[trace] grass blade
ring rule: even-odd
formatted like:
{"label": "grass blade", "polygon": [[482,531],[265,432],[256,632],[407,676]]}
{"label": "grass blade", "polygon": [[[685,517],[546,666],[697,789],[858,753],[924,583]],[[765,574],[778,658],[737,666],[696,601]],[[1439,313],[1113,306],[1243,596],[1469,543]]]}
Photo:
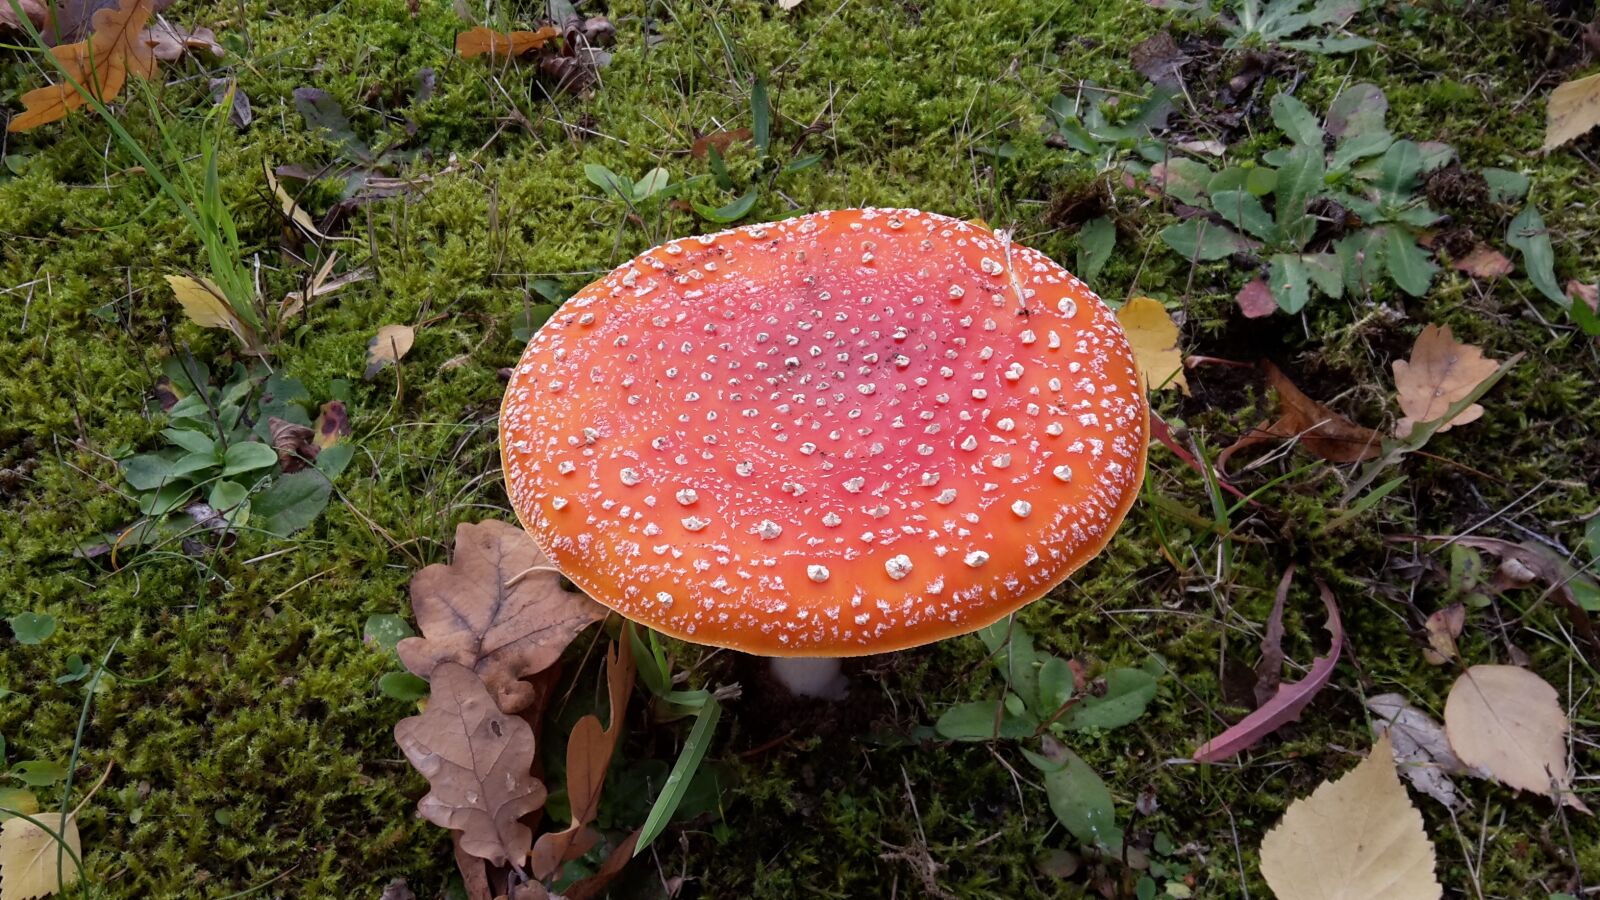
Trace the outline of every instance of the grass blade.
{"label": "grass blade", "polygon": [[721,704],[713,697],[709,697],[701,708],[677,761],[642,827],[634,852],[635,857],[652,843],[662,832],[681,801],[694,774],[703,760],[721,713]]}

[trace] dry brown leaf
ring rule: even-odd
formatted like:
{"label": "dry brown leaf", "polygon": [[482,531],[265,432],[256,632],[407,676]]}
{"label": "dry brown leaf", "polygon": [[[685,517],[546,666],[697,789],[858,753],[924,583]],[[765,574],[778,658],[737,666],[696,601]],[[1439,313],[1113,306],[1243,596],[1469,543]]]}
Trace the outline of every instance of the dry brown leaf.
{"label": "dry brown leaf", "polygon": [[[92,20],[94,31],[86,41],[53,47],[51,51],[70,78],[96,99],[103,102],[111,100],[119,95],[130,73],[147,78],[155,73],[156,59],[151,48],[141,40],[141,34],[152,12],[151,0],[123,0],[119,7],[103,9],[95,13]],[[70,111],[82,107],[86,101],[74,84],[64,81],[29,91],[21,97],[26,110],[11,120],[7,127],[9,132],[21,132],[64,118]]]}
{"label": "dry brown leaf", "polygon": [[1547,105],[1547,127],[1542,152],[1548,152],[1561,146],[1586,133],[1600,122],[1600,72],[1590,76],[1561,84],[1552,92]]}
{"label": "dry brown leaf", "polygon": [[1435,874],[1435,850],[1425,831],[1423,821],[1397,777],[1390,739],[1381,737],[1366,759],[1343,777],[1322,783],[1310,796],[1293,802],[1277,825],[1264,838],[1260,847],[1261,873],[1278,900],[1435,900],[1444,894]]}
{"label": "dry brown leaf", "polygon": [[1388,735],[1392,743],[1395,763],[1415,788],[1432,797],[1448,807],[1454,808],[1459,802],[1456,786],[1449,776],[1463,774],[1484,777],[1483,773],[1468,769],[1451,749],[1443,728],[1425,713],[1411,705],[1401,695],[1392,693],[1369,697],[1366,704],[1373,714],[1373,726],[1377,737]]}
{"label": "dry brown leaf", "polygon": [[271,445],[277,452],[279,461],[284,473],[288,474],[305,469],[309,461],[315,460],[320,448],[315,442],[315,432],[310,428],[272,415],[267,419]]}
{"label": "dry brown leaf", "polygon": [[1466,255],[1453,263],[1453,267],[1477,278],[1488,279],[1504,277],[1514,272],[1514,264],[1503,254],[1485,244],[1480,243]]}
{"label": "dry brown leaf", "polygon": [[1272,423],[1260,426],[1245,434],[1218,455],[1216,466],[1224,472],[1231,456],[1246,448],[1283,439],[1298,438],[1300,445],[1310,452],[1328,461],[1339,463],[1363,461],[1378,456],[1381,449],[1381,438],[1377,432],[1354,423],[1307,396],[1272,363],[1263,361],[1262,366],[1279,399],[1280,417]]}
{"label": "dry brown leaf", "polygon": [[415,332],[412,326],[391,323],[380,328],[375,336],[368,342],[367,353],[368,364],[363,376],[366,380],[370,380],[380,371],[387,366],[397,362],[407,354],[413,345]]}
{"label": "dry brown leaf", "polygon": [[225,48],[218,42],[212,29],[203,27],[193,29],[173,24],[158,16],[156,25],[146,28],[140,39],[149,46],[157,59],[170,62],[177,60],[186,53],[205,51],[217,58],[225,56]]}
{"label": "dry brown leaf", "polygon": [[[565,900],[592,900],[601,896],[609,884],[634,856],[634,851],[642,830],[636,830],[610,852],[598,870],[593,874],[576,882],[564,890],[562,895]],[[676,892],[669,892],[670,897]]]}
{"label": "dry brown leaf", "polygon": [[753,133],[747,128],[741,128],[710,133],[697,138],[693,143],[690,151],[692,156],[696,158],[703,158],[707,156],[709,149],[714,148],[720,154],[726,154],[728,149],[733,143],[751,139]]}
{"label": "dry brown leaf", "polygon": [[1445,704],[1444,723],[1451,747],[1464,764],[1484,770],[1494,779],[1510,787],[1549,796],[1580,812],[1590,812],[1572,791],[1572,773],[1568,765],[1567,741],[1568,721],[1555,689],[1534,673],[1511,665],[1474,665],[1456,679]]}
{"label": "dry brown leaf", "polygon": [[[1451,405],[1464,398],[1498,369],[1498,363],[1483,356],[1481,348],[1455,341],[1448,326],[1430,325],[1424,328],[1414,344],[1409,361],[1397,360],[1393,363],[1398,401],[1405,415],[1396,425],[1395,433],[1398,438],[1406,438],[1417,423],[1428,422],[1443,416]],[[1436,430],[1442,432],[1455,426],[1470,423],[1483,415],[1484,408],[1475,402]]]}
{"label": "dry brown leaf", "polygon": [[1265,278],[1258,277],[1244,285],[1236,295],[1236,302],[1244,316],[1251,319],[1269,316],[1277,312],[1278,305]]}
{"label": "dry brown leaf", "polygon": [[534,31],[513,31],[509,33],[499,33],[482,25],[456,35],[456,52],[463,58],[472,58],[487,54],[501,57],[522,55],[541,48],[549,41],[561,35],[561,30],[553,26],[546,26]]}
{"label": "dry brown leaf", "polygon": [[452,562],[428,566],[414,576],[410,586],[414,613],[423,636],[403,639],[396,648],[402,661],[411,672],[427,679],[435,666],[449,660],[466,666],[482,675],[502,710],[516,713],[534,700],[534,688],[520,679],[551,666],[580,631],[607,616],[608,610],[581,594],[561,589],[560,578],[529,535],[518,526],[492,520],[458,525]]}
{"label": "dry brown leaf", "polygon": [[1465,606],[1459,602],[1438,610],[1428,616],[1424,626],[1430,645],[1423,650],[1424,660],[1432,665],[1442,665],[1457,657],[1456,639],[1463,629],[1465,621]]}
{"label": "dry brown leaf", "polygon": [[1600,311],[1600,284],[1585,283],[1575,279],[1570,279],[1566,285],[1565,293],[1569,300],[1576,302],[1580,300],[1593,310]]}
{"label": "dry brown leaf", "polygon": [[[42,28],[45,24],[48,14],[44,4],[37,0],[20,0],[20,6],[27,19],[37,28]],[[25,32],[22,22],[17,16],[9,0],[3,0],[0,4],[0,30],[7,29],[19,32]]]}
{"label": "dry brown leaf", "polygon": [[[80,873],[74,858],[82,859],[82,848],[76,820],[71,815],[64,817],[58,812],[31,813],[45,828],[20,817],[8,819],[0,827],[0,900],[29,900],[50,895],[78,882]],[[61,835],[71,852],[64,861],[59,880],[57,863],[59,843],[46,829]]]}
{"label": "dry brown leaf", "polygon": [[1125,332],[1137,363],[1142,371],[1148,389],[1154,390],[1166,387],[1177,387],[1186,395],[1190,393],[1183,370],[1183,355],[1178,346],[1179,330],[1162,304],[1155,299],[1141,296],[1132,298],[1117,311],[1117,318]]}
{"label": "dry brown leaf", "polygon": [[531,775],[535,756],[533,727],[519,717],[500,712],[484,683],[468,668],[446,660],[431,671],[431,693],[425,713],[397,722],[393,736],[410,763],[429,780],[431,790],[418,804],[419,815],[431,822],[459,833],[460,846],[465,853],[502,865],[523,863],[532,844],[532,831],[518,820],[544,805],[546,788]]}
{"label": "dry brown leaf", "polygon": [[582,855],[589,848],[579,849],[579,838],[597,814],[606,772],[612,758],[625,714],[635,672],[630,643],[626,640],[612,646],[607,657],[607,676],[610,705],[610,725],[602,730],[599,718],[591,714],[579,720],[568,739],[566,772],[571,818],[570,828],[541,836],[533,848],[530,866],[536,877],[546,879],[557,873],[563,863]]}

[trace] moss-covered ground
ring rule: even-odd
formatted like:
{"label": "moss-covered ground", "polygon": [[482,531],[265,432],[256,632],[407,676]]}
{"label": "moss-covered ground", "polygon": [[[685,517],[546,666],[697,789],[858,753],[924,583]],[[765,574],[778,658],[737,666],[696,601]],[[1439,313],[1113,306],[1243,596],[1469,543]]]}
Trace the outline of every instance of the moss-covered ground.
{"label": "moss-covered ground", "polygon": [[[509,516],[495,444],[501,370],[518,357],[517,317],[541,302],[537,278],[572,288],[664,237],[718,229],[684,208],[632,221],[582,176],[586,162],[634,176],[660,164],[679,180],[709,171],[688,149],[700,133],[748,126],[755,75],[771,86],[774,154],[824,158],[763,192],[749,221],[832,207],[899,204],[988,220],[1071,266],[1077,240],[1058,212],[1098,177],[1089,158],[1044,143],[1048,101],[1080,80],[1139,91],[1129,51],[1161,29],[1198,42],[1216,35],[1137,0],[953,0],[757,2],[622,0],[595,9],[618,26],[614,59],[586,95],[550,94],[534,68],[457,59],[451,47],[462,20],[443,2],[179,2],[172,14],[231,37],[224,60],[173,64],[114,109],[134,138],[158,149],[157,112],[190,167],[203,146],[208,74],[234,76],[253,104],[254,123],[220,140],[222,190],[266,297],[299,288],[317,248],[286,228],[261,166],[335,164],[340,148],[305,125],[290,97],[302,85],[329,91],[370,146],[415,150],[403,173],[438,176],[417,191],[357,207],[329,249],[373,274],[316,305],[270,348],[272,364],[303,380],[316,399],[348,391],[358,453],[326,515],[287,541],[247,532],[222,553],[189,553],[176,546],[89,561],[72,549],[138,516],[115,459],[157,447],[163,417],[151,399],[161,359],[184,347],[220,371],[237,357],[225,334],[186,323],[162,276],[202,268],[200,242],[94,114],[5,139],[0,221],[0,612],[52,614],[60,626],[43,644],[23,645],[0,627],[1,731],[9,760],[69,760],[86,683],[60,680],[71,656],[111,660],[83,729],[74,777],[81,787],[112,771],[80,818],[94,894],[107,897],[374,897],[400,876],[423,898],[445,893],[454,868],[446,833],[414,816],[425,783],[398,754],[390,728],[413,709],[375,687],[394,659],[361,638],[369,614],[410,612],[404,585],[417,567],[444,559],[456,521]],[[1173,673],[1142,720],[1072,745],[1108,783],[1134,843],[1164,832],[1199,897],[1269,896],[1256,868],[1259,840],[1291,800],[1349,766],[1372,742],[1362,696],[1397,690],[1437,716],[1457,669],[1423,662],[1420,617],[1454,596],[1437,558],[1384,535],[1466,532],[1578,547],[1600,500],[1600,356],[1521,275],[1482,283],[1446,270],[1422,300],[1387,287],[1247,324],[1232,303],[1241,278],[1225,262],[1192,268],[1156,239],[1168,207],[1113,181],[1100,183],[1120,238],[1096,286],[1107,298],[1152,294],[1179,312],[1190,352],[1242,360],[1271,356],[1311,394],[1375,428],[1397,419],[1390,368],[1424,323],[1446,324],[1494,357],[1528,356],[1486,399],[1483,419],[1440,436],[1404,465],[1405,485],[1349,524],[1327,530],[1351,470],[1290,452],[1238,478],[1247,491],[1292,471],[1236,516],[1227,546],[1173,510],[1212,514],[1204,482],[1165,449],[1152,449],[1147,494],[1107,553],[1021,617],[1044,647],[1094,667],[1163,655]],[[631,895],[659,895],[677,877],[685,897],[1060,896],[1131,890],[1120,867],[1057,877],[1040,856],[1073,847],[1016,747],[917,740],[949,704],[994,695],[980,641],[964,638],[859,664],[850,711],[748,698],[765,686],[757,666],[685,645],[675,650],[695,685],[742,680],[709,758],[722,778],[710,811],[667,833],[622,884]],[[1524,170],[1553,235],[1560,278],[1596,279],[1596,145],[1539,157],[1544,97],[1579,58],[1575,6],[1440,1],[1381,5],[1356,20],[1380,45],[1350,56],[1281,55],[1232,139],[1241,159],[1276,145],[1264,98],[1289,86],[1318,110],[1345,84],[1372,80],[1386,91],[1396,134],[1451,143],[1469,166]],[[1449,897],[1530,898],[1600,886],[1600,825],[1484,781],[1461,781],[1468,803],[1454,814],[1418,795]],[[1300,719],[1238,762],[1205,768],[1182,761],[1199,742],[1249,710],[1251,673],[1275,583],[1290,562],[1300,565],[1285,650],[1303,662],[1327,648],[1311,578],[1323,578],[1340,598],[1348,639],[1337,676]],[[1527,588],[1474,611],[1460,644],[1469,665],[1526,656],[1573,711],[1579,774],[1600,772],[1593,667],[1565,614]],[[1193,370],[1194,397],[1161,392],[1156,409],[1211,454],[1272,413],[1262,381],[1224,366]],[[418,325],[416,344],[399,368],[362,381],[367,339],[391,321]],[[634,721],[620,766],[673,760],[687,726]],[[0,50],[0,105],[47,77],[34,55]],[[1220,50],[1190,75],[1216,81],[1257,63]],[[539,9],[494,3],[496,22],[533,22]],[[685,197],[715,207],[734,199],[704,180]],[[757,165],[746,144],[727,154],[741,184]],[[340,198],[326,184],[301,199],[317,215]],[[420,69],[436,73],[433,96],[413,102]],[[593,658],[577,674],[584,697],[595,683]],[[639,811],[616,813],[615,828],[638,825]]]}

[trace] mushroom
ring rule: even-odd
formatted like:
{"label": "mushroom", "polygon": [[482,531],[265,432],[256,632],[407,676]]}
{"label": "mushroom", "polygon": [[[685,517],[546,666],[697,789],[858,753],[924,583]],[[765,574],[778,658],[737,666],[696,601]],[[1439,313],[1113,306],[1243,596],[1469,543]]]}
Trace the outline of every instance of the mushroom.
{"label": "mushroom", "polygon": [[985,627],[1048,592],[1105,547],[1137,495],[1145,465],[1149,412],[1132,351],[1113,314],[1086,285],[1044,255],[980,224],[906,208],[829,211],[668,242],[644,253],[578,292],[535,334],[510,379],[500,416],[501,444],[509,494],[520,521],[563,574],[595,599],[636,622],[681,639],[773,657],[827,660],[779,666],[815,696],[842,693],[838,658],[907,648]]}

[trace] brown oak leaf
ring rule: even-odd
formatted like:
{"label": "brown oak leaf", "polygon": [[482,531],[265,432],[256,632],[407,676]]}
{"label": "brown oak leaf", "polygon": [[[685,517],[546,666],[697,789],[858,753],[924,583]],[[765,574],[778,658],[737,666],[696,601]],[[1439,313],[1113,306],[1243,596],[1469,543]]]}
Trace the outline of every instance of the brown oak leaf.
{"label": "brown oak leaf", "polygon": [[[53,47],[51,51],[71,79],[99,101],[109,101],[119,95],[129,73],[148,78],[156,71],[156,58],[152,49],[142,38],[143,30],[152,13],[152,0],[124,0],[118,7],[98,10],[93,17],[93,32],[86,41]],[[64,81],[26,92],[22,97],[25,111],[11,120],[7,127],[9,132],[21,132],[64,118],[70,111],[85,106],[85,98],[73,84]]]}
{"label": "brown oak leaf", "polygon": [[493,520],[458,525],[452,562],[428,566],[414,576],[410,585],[413,607],[422,636],[401,640],[396,650],[407,669],[427,679],[437,666],[449,660],[468,667],[480,674],[502,710],[510,714],[521,710],[534,700],[535,688],[520,679],[551,666],[580,631],[607,616],[608,610],[580,593],[564,591],[557,573],[529,535],[517,526]]}
{"label": "brown oak leaf", "polygon": [[553,26],[546,26],[534,31],[513,31],[509,33],[501,33],[483,26],[478,26],[458,34],[456,38],[456,51],[463,58],[471,58],[487,54],[495,56],[519,56],[540,48],[549,41],[561,35],[561,30]]}
{"label": "brown oak leaf", "polygon": [[398,722],[393,737],[413,766],[428,779],[431,789],[418,804],[419,815],[431,822],[458,832],[462,851],[499,865],[522,864],[532,845],[532,831],[518,820],[544,805],[546,788],[531,774],[535,756],[533,727],[519,717],[499,712],[482,680],[467,667],[446,661],[433,670],[430,697],[425,713]]}
{"label": "brown oak leaf", "polygon": [[[1396,425],[1395,434],[1401,438],[1407,437],[1416,423],[1432,421],[1444,415],[1451,405],[1464,398],[1498,369],[1498,362],[1484,357],[1480,348],[1455,341],[1448,326],[1440,327],[1429,324],[1418,336],[1409,361],[1398,360],[1393,363],[1398,401],[1405,415]],[[1472,404],[1436,430],[1442,432],[1455,426],[1472,422],[1482,416],[1484,409],[1480,404]]]}
{"label": "brown oak leaf", "polygon": [[1262,366],[1278,396],[1280,413],[1277,419],[1242,435],[1235,443],[1221,451],[1216,462],[1218,468],[1226,471],[1227,461],[1238,451],[1260,444],[1298,437],[1301,447],[1326,460],[1338,463],[1363,461],[1377,456],[1381,448],[1381,439],[1377,432],[1355,423],[1307,396],[1272,363],[1263,361]]}

